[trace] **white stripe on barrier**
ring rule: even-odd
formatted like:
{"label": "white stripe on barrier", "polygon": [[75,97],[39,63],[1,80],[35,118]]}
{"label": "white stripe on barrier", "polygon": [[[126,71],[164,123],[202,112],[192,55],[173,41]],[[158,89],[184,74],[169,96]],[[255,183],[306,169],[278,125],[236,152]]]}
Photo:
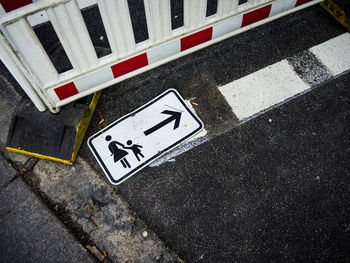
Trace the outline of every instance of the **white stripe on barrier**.
{"label": "white stripe on barrier", "polygon": [[28,16],[28,20],[32,27],[33,26],[38,25],[46,22],[49,21],[49,18],[46,12],[47,11],[42,11],[30,16]]}
{"label": "white stripe on barrier", "polygon": [[213,26],[213,39],[224,35],[229,33],[240,28],[242,24],[242,22],[243,16],[241,15],[234,17],[224,21],[218,24]]}
{"label": "white stripe on barrier", "polygon": [[297,0],[286,0],[288,1],[283,1],[285,2],[284,7],[282,11],[283,12],[287,11],[295,7],[297,3]]}
{"label": "white stripe on barrier", "polygon": [[95,5],[97,2],[97,0],[78,0],[78,4],[80,8],[81,9],[82,9]]}
{"label": "white stripe on barrier", "polygon": [[110,67],[108,67],[83,77],[74,81],[75,85],[79,92],[82,92],[89,89],[99,85],[103,83],[114,79],[114,77],[112,71]]}
{"label": "white stripe on barrier", "polygon": [[117,57],[119,57],[135,50],[136,46],[129,10],[128,4],[127,0],[109,1],[111,0],[99,0],[99,8],[106,32],[111,48],[113,54]]}
{"label": "white stripe on barrier", "polygon": [[279,14],[280,13],[285,12],[295,7],[297,2],[297,0],[279,0],[281,1],[274,2],[272,5],[272,6],[269,17],[271,17]]}
{"label": "white stripe on barrier", "polygon": [[1,4],[0,5],[0,16],[4,15],[5,13],[6,15],[6,12]]}
{"label": "white stripe on barrier", "polygon": [[232,109],[235,115],[242,121],[263,111],[271,107],[276,104],[280,103],[289,98],[307,90],[309,86],[303,82],[286,60],[284,60],[267,67],[219,88],[219,89]]}
{"label": "white stripe on barrier", "polygon": [[160,61],[178,53],[180,53],[181,49],[180,39],[177,39],[170,42],[164,44],[156,48],[147,51],[148,60],[149,64],[152,64],[158,61]]}
{"label": "white stripe on barrier", "polygon": [[159,42],[170,37],[172,29],[171,22],[171,9],[170,0],[148,0],[144,1],[144,5],[148,31],[149,39],[152,43]]}
{"label": "white stripe on barrier", "polygon": [[323,43],[312,48],[310,50],[329,70],[333,75],[337,75],[342,73],[350,69],[350,33],[346,33]]}
{"label": "white stripe on barrier", "polygon": [[188,29],[192,29],[197,28],[205,23],[206,19],[207,1],[199,0],[194,0],[196,1],[190,0],[184,0],[183,6],[184,12],[184,26]]}
{"label": "white stripe on barrier", "polygon": [[39,41],[28,22],[25,18],[21,18],[20,20],[14,23],[7,25],[6,30],[11,38],[11,40],[15,42],[13,45],[17,52],[22,58],[27,67],[31,69],[35,78],[37,82],[44,86],[47,83],[53,82],[58,80],[58,74],[50,59],[46,54],[46,52]]}
{"label": "white stripe on barrier", "polygon": [[[39,111],[45,111],[46,107],[40,96],[39,97],[40,91],[38,90],[36,91],[30,82],[23,73],[14,60],[11,56],[9,52],[6,51],[2,42],[3,40],[4,39],[0,38],[0,58],[6,66],[13,76],[17,81],[28,96],[32,101]],[[47,100],[46,103],[50,103]]]}
{"label": "white stripe on barrier", "polygon": [[222,0],[218,0],[217,7],[217,12],[220,17],[223,17],[228,15],[233,12],[237,10],[238,5],[239,1],[232,1]]}
{"label": "white stripe on barrier", "polygon": [[48,14],[50,18],[51,22],[62,45],[75,71],[76,70],[83,71],[97,65],[98,61],[94,48],[79,8],[75,1],[71,1],[64,4],[48,9]]}
{"label": "white stripe on barrier", "polygon": [[270,17],[271,17],[280,13],[283,12],[284,7],[286,3],[286,1],[280,0],[282,1],[278,1],[272,4],[271,10],[269,16]]}

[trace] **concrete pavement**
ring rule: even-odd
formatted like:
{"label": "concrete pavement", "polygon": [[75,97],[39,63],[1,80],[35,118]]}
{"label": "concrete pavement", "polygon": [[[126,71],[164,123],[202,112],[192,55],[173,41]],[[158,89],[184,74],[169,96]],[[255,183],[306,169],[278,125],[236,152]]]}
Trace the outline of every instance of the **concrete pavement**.
{"label": "concrete pavement", "polygon": [[98,262],[78,241],[62,223],[43,203],[29,188],[18,175],[18,174],[1,155],[0,158],[0,176],[1,180],[0,187],[0,248],[1,246],[0,259],[1,262],[89,262]]}
{"label": "concrete pavement", "polygon": [[79,157],[74,166],[70,166],[27,156],[12,153],[5,150],[5,144],[12,117],[15,113],[16,105],[20,103],[22,97],[11,84],[3,74],[0,80],[0,196],[0,262],[7,262],[112,262],[181,262],[177,255],[163,244],[161,240],[149,229],[134,211],[130,210],[128,206],[112,187],[95,172],[90,167],[84,160]]}

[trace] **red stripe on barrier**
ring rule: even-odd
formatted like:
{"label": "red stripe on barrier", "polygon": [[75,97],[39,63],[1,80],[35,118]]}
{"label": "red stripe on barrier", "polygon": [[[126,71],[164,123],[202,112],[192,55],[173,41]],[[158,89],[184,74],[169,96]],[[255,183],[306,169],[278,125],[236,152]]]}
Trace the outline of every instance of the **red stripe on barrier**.
{"label": "red stripe on barrier", "polygon": [[243,15],[243,18],[241,27],[243,27],[259,21],[263,19],[268,18],[270,13],[271,7],[273,5],[269,5],[262,8],[253,11]]}
{"label": "red stripe on barrier", "polygon": [[137,56],[117,64],[112,66],[111,67],[114,77],[115,78],[116,78],[123,75],[143,67],[148,65],[148,61],[147,54],[145,53],[142,54]]}
{"label": "red stripe on barrier", "polygon": [[0,0],[0,3],[6,12],[10,12],[11,11],[19,8],[32,3],[32,0]]}
{"label": "red stripe on barrier", "polygon": [[71,83],[68,83],[55,89],[54,90],[59,98],[61,100],[65,99],[79,93],[74,83],[73,82],[69,82]]}
{"label": "red stripe on barrier", "polygon": [[297,0],[295,7],[302,5],[308,2],[311,2],[313,0]]}
{"label": "red stripe on barrier", "polygon": [[208,41],[212,39],[212,35],[213,29],[211,26],[210,28],[208,28],[199,32],[195,33],[181,39],[181,51],[183,51],[190,48]]}

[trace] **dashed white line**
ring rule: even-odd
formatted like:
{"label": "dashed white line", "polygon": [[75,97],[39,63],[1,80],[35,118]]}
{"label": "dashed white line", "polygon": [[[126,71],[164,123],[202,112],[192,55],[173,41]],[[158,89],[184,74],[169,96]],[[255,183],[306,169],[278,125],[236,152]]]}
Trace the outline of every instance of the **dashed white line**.
{"label": "dashed white line", "polygon": [[260,70],[221,87],[219,89],[232,109],[237,118],[241,121],[267,109],[274,105],[279,103],[308,89],[310,87],[304,82],[303,82],[286,60],[284,60]]}
{"label": "dashed white line", "polygon": [[332,74],[337,75],[341,74],[346,71],[350,69],[350,33],[346,33],[314,47],[309,50],[329,69]]}
{"label": "dashed white line", "polygon": [[[233,112],[242,123],[250,120],[255,117],[283,104],[307,92],[313,88],[312,84],[308,83],[301,78],[287,60],[283,60],[223,86],[219,87],[219,89],[230,106]],[[338,75],[350,70],[350,34],[346,33],[312,48],[308,51],[312,52],[323,65],[317,65],[318,70],[323,69],[326,73],[330,72],[334,76]],[[152,167],[158,166],[166,162],[175,161],[174,157],[179,155],[207,141],[206,130],[203,133],[198,135],[190,141],[187,141],[178,148],[162,157],[149,165]],[[303,70],[308,71],[310,67],[314,66],[311,60]],[[332,76],[324,77],[321,82],[317,82],[318,85],[329,79]],[[191,106],[189,102],[186,103]]]}
{"label": "dashed white line", "polygon": [[[232,109],[233,112],[242,123],[253,118],[276,106],[278,106],[291,99],[310,90],[311,86],[302,80],[286,60],[283,60],[244,77],[218,88],[221,92]],[[344,73],[350,69],[350,34],[346,33],[316,46],[310,49],[310,50],[324,66],[325,70],[329,71],[334,76]]]}

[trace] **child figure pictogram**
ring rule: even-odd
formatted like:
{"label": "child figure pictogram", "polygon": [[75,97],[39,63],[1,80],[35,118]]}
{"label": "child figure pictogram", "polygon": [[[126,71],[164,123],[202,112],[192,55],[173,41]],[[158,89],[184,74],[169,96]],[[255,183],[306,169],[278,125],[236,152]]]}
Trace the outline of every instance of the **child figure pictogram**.
{"label": "child figure pictogram", "polygon": [[[129,145],[129,147],[127,146],[123,146],[124,149],[128,149],[132,150],[132,151],[139,162],[140,160],[140,159],[138,155],[140,155],[143,159],[144,157],[144,156],[141,152],[140,148],[144,148],[140,145],[135,144],[133,145],[132,145],[132,141],[130,140],[128,140],[127,143],[127,145]],[[132,146],[130,146],[131,144]]]}

